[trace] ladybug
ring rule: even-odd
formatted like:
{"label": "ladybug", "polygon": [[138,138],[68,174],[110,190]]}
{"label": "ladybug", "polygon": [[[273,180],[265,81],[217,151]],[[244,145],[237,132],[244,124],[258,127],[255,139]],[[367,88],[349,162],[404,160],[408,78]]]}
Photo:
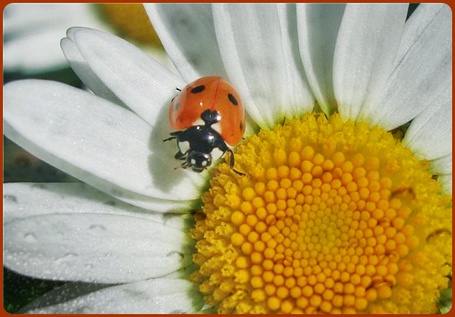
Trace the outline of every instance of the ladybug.
{"label": "ladybug", "polygon": [[229,166],[239,174],[244,174],[234,169],[234,156],[232,151],[227,145],[234,146],[240,142],[245,131],[245,115],[244,108],[239,95],[229,82],[220,77],[211,76],[201,78],[189,84],[183,90],[177,89],[181,92],[171,101],[169,112],[170,125],[178,131],[170,132],[171,136],[163,141],[176,139],[179,151],[175,154],[175,158],[183,161],[180,167],[189,168],[196,172],[201,172],[210,166],[212,162],[222,157],[228,151],[230,155]]}

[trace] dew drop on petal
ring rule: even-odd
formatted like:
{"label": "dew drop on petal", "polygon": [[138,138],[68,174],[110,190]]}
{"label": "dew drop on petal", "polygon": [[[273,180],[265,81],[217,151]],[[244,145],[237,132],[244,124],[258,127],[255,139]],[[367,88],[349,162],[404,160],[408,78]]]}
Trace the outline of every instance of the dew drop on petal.
{"label": "dew drop on petal", "polygon": [[75,260],[75,259],[77,256],[77,254],[69,252],[70,253],[67,253],[62,257],[55,260],[55,263],[58,265],[69,263],[70,263]]}
{"label": "dew drop on petal", "polygon": [[104,231],[107,229],[104,226],[96,224],[92,224],[94,225],[90,225],[89,230],[100,232]]}
{"label": "dew drop on petal", "polygon": [[34,243],[37,242],[37,238],[35,234],[33,233],[26,233],[24,236],[25,241],[30,243]]}
{"label": "dew drop on petal", "polygon": [[12,195],[4,195],[3,197],[5,202],[17,203],[17,199],[16,196]]}

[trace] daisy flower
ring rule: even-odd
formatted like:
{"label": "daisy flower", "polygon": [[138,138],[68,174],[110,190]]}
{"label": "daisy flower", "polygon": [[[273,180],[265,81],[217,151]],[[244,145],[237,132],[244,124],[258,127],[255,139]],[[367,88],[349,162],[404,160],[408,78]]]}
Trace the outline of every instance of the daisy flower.
{"label": "daisy flower", "polygon": [[[70,282],[30,304],[23,311],[35,313],[173,313],[178,312],[261,313],[437,313],[440,292],[449,287],[451,259],[451,140],[451,10],[447,5],[421,4],[407,20],[407,4],[360,5],[260,4],[169,5],[145,5],[162,42],[180,74],[174,75],[141,51],[115,36],[85,28],[71,28],[60,45],[73,69],[94,94],[54,82],[31,80],[8,83],[4,88],[4,117],[5,135],[45,161],[79,179],[86,184],[4,184],[4,258],[6,267],[27,276]],[[247,111],[247,130],[243,141],[235,149],[235,168],[246,175],[236,173],[223,161],[201,175],[181,168],[173,158],[177,145],[161,141],[169,136],[168,108],[178,89],[201,76],[219,75],[228,79],[239,92]]]}

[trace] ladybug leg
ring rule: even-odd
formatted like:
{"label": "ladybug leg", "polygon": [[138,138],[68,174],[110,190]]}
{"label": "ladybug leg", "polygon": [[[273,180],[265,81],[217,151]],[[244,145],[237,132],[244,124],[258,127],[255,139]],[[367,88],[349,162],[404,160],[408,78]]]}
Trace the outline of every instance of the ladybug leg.
{"label": "ladybug leg", "polygon": [[[174,166],[174,170],[176,170],[180,168],[187,169],[189,167],[187,162],[185,161],[179,165],[175,167]],[[185,160],[185,158],[181,158],[180,160]]]}
{"label": "ladybug leg", "polygon": [[229,153],[229,165],[231,169],[234,169],[235,160],[234,159],[234,154],[232,150],[230,149],[225,150]]}
{"label": "ladybug leg", "polygon": [[186,154],[181,152],[182,151],[178,151],[175,155],[175,159],[181,160],[185,160],[186,158]]}
{"label": "ladybug leg", "polygon": [[183,161],[180,165],[174,168],[174,170],[178,170],[176,169],[181,168],[185,169],[188,168],[188,163],[186,161],[186,154],[183,153],[179,151],[175,154],[175,158],[181,161]]}
{"label": "ladybug leg", "polygon": [[232,150],[228,148],[226,151],[229,153],[229,165],[232,170],[237,174],[240,176],[246,176],[246,174],[242,172],[241,172],[234,168],[235,161],[234,156],[234,154]]}
{"label": "ladybug leg", "polygon": [[163,139],[163,142],[169,141],[174,139],[178,139],[179,135],[183,132],[181,131],[175,131],[170,133],[171,136],[169,138]]}

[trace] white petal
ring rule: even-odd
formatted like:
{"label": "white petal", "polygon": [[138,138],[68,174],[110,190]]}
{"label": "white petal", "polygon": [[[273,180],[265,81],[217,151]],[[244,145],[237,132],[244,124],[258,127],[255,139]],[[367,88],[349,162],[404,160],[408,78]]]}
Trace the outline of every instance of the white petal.
{"label": "white petal", "polygon": [[450,153],[450,154],[441,158],[435,159],[430,161],[431,167],[430,165],[430,170],[433,174],[434,175],[439,175],[452,174],[452,153]]}
{"label": "white petal", "polygon": [[183,87],[185,83],[178,77],[162,66],[152,58],[133,45],[116,36],[99,31],[82,28],[73,28],[68,31],[68,39],[74,42],[81,55],[92,71],[120,100],[153,126],[161,127],[162,122],[167,123],[168,107],[172,98],[176,96],[176,87]]}
{"label": "white petal", "polygon": [[[63,14],[67,13],[64,5],[45,4],[47,5],[39,4],[35,4],[11,3],[4,8],[3,23],[4,32],[9,36],[14,35],[23,34],[40,25],[44,25],[48,27],[60,24],[65,20]],[[54,20],[49,18],[54,16]],[[75,9],[78,7],[72,7]]]}
{"label": "white petal", "polygon": [[452,194],[452,153],[448,155],[431,161],[430,162],[430,171],[433,175],[437,175],[438,182],[443,186],[443,192],[448,194]]}
{"label": "white petal", "polygon": [[450,86],[442,93],[440,97],[414,119],[409,127],[402,142],[409,147],[421,157],[430,160],[442,157],[452,153],[452,87]]}
{"label": "white petal", "polygon": [[297,4],[297,16],[300,53],[307,77],[313,92],[320,106],[325,113],[329,115],[336,110],[336,103],[333,91],[333,62],[336,40],[345,8],[345,4]]}
{"label": "white petal", "polygon": [[225,77],[225,72],[218,47],[214,30],[212,14],[210,4],[143,4],[157,33],[167,53],[171,58],[179,72],[186,81],[190,82],[200,77],[210,75],[216,75]]}
{"label": "white petal", "polygon": [[348,4],[345,10],[336,45],[334,59],[334,90],[340,113],[343,118],[355,119],[359,116],[363,118],[368,118],[374,104],[381,95],[391,71],[399,45],[405,21],[407,10],[407,4],[376,4],[372,5],[358,4]]}
{"label": "white petal", "polygon": [[276,123],[281,122],[286,115],[300,114],[310,111],[313,107],[314,101],[303,73],[303,69],[298,56],[298,49],[294,40],[297,36],[295,13],[295,7],[289,5],[257,4],[215,4],[213,8],[215,26],[218,42],[227,73],[242,97],[247,111],[258,125],[263,128],[271,127]]}
{"label": "white petal", "polygon": [[442,184],[443,188],[443,192],[448,194],[452,195],[453,190],[452,185],[452,174],[447,174],[449,175],[441,175],[438,179],[438,181]]}
{"label": "white petal", "polygon": [[63,38],[60,43],[61,49],[74,72],[89,89],[97,95],[108,100],[120,105],[124,106],[123,102],[103,83],[91,69],[86,61],[73,41],[68,38]]}
{"label": "white petal", "polygon": [[382,126],[388,129],[393,129],[409,121],[422,111],[437,98],[446,87],[451,84],[452,72],[452,16],[450,7],[444,4],[440,5],[432,4],[421,4],[407,22],[403,38],[394,68],[384,93],[375,110],[373,117],[375,123],[380,122]]}
{"label": "white petal", "polygon": [[298,37],[296,16],[297,18],[296,6],[293,4],[277,4],[277,11],[281,30],[282,52],[284,61],[285,73],[283,81],[283,89],[288,93],[283,97],[285,104],[282,105],[287,116],[290,117],[293,115],[302,115],[302,113],[310,112],[313,108],[315,100],[312,93],[302,65],[301,59],[297,57],[299,54],[299,50],[296,41]]}
{"label": "white petal", "polygon": [[4,225],[4,263],[6,267],[22,274],[45,279],[79,281],[103,283],[121,283],[140,280],[153,277],[159,277],[175,271],[186,265],[191,257],[184,248],[185,238],[183,227],[179,230],[164,225],[160,223],[141,218],[108,214],[86,214],[56,214],[42,215],[10,221]]}
{"label": "white petal", "polygon": [[60,48],[59,43],[60,38],[64,35],[64,30],[48,29],[33,33],[28,36],[18,37],[11,41],[7,41],[4,46],[4,63],[5,71],[11,72],[15,71],[17,72],[32,73],[44,70],[48,71],[66,67],[68,67],[67,62]]}
{"label": "white petal", "polygon": [[61,31],[65,32],[68,27],[75,24],[90,26],[98,26],[103,25],[96,12],[96,8],[92,4],[80,3],[10,3],[4,10],[4,31],[9,35],[13,35],[26,34],[34,31],[38,28],[50,28],[61,27]]}
{"label": "white petal", "polygon": [[66,29],[71,26],[76,25],[106,29],[107,27],[97,15],[94,5],[77,3],[71,4],[66,3],[52,4],[46,4],[42,3],[38,4],[22,4],[17,3],[6,6],[4,13],[4,35],[5,39],[4,48],[4,66],[6,71],[21,71],[30,73],[43,71],[43,69],[53,69],[57,68],[68,67],[67,63],[60,49],[59,42],[61,38],[65,35]]}
{"label": "white petal", "polygon": [[[5,135],[38,157],[73,176],[89,184],[118,198],[142,207],[148,204],[151,208],[157,199],[180,200],[190,200],[199,197],[198,187],[202,182],[202,178],[184,170],[174,170],[176,163],[171,154],[175,146],[168,145],[167,153],[160,139],[159,144],[153,143],[153,133],[160,134],[157,130],[151,130],[150,126],[133,113],[96,96],[60,83],[35,80],[27,80],[8,83],[4,88],[4,103]],[[200,179],[199,184],[193,181]]]}
{"label": "white petal", "polygon": [[[96,314],[102,314],[106,313],[115,314],[159,314],[164,313],[168,314],[195,313],[199,310],[193,305],[194,297],[191,291],[193,286],[191,282],[181,279],[175,279],[161,278],[105,288],[61,303],[50,306],[32,309],[26,312],[34,314],[39,313],[55,314],[53,313],[65,314],[74,313],[81,314],[85,313]],[[46,305],[46,301],[52,303],[54,299],[48,295],[33,306]],[[51,294],[53,295],[61,297],[61,294]]]}
{"label": "white petal", "polygon": [[[113,198],[114,197],[105,194],[84,183],[7,183],[3,185],[3,216],[4,222],[8,222],[12,220],[47,214],[62,214],[87,213],[110,214],[137,217],[164,224],[167,226],[179,229],[182,227],[186,215],[181,215],[162,212],[175,208],[172,202],[168,202],[167,208],[158,213],[151,212],[122,202]],[[162,205],[158,204],[156,209],[165,208],[165,200]]]}

